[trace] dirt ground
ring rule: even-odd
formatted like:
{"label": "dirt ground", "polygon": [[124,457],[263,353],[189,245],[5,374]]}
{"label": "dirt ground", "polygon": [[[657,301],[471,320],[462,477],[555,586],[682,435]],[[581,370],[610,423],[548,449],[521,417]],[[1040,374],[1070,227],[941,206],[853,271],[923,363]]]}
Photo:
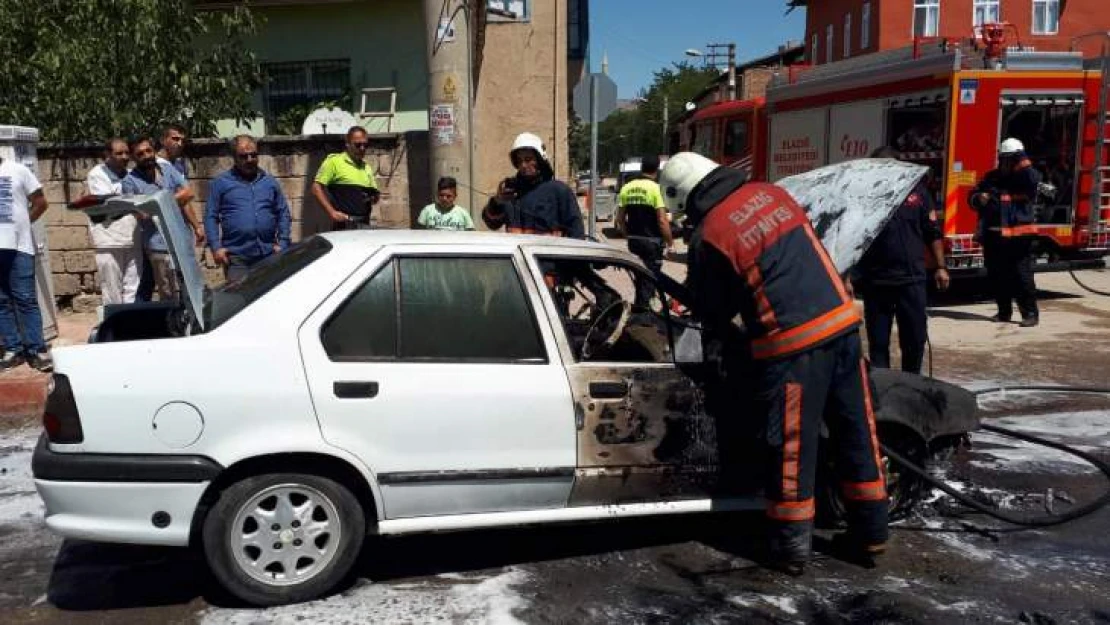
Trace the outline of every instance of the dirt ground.
{"label": "dirt ground", "polygon": [[[1109,623],[1110,511],[1104,510],[1064,526],[1020,532],[966,510],[935,490],[915,516],[896,525],[890,551],[878,569],[866,570],[821,554],[801,579],[769,573],[753,564],[753,546],[759,542],[759,519],[750,515],[700,516],[369,540],[363,552],[357,581],[344,591],[320,602],[267,610],[246,610],[215,591],[197,556],[186,551],[60,541],[43,527],[42,506],[31,482],[29,460],[38,430],[10,422],[0,429],[0,623],[233,623],[612,623]],[[989,322],[994,303],[973,292],[937,298],[929,310],[933,375],[973,388],[1021,384],[1110,385],[1110,298],[1085,293],[1065,274],[1037,276],[1042,292],[1041,326],[1030,329]],[[983,432],[972,434],[972,447],[933,467],[933,473],[974,497],[1024,515],[1067,510],[1106,491],[1104,480],[1073,458]],[[1008,426],[1066,442],[1110,461],[1110,401],[1093,397],[1012,392],[982,398],[984,414]],[[63,340],[79,341],[92,318],[63,318]],[[1094,287],[1110,292],[1110,271],[1084,271],[1080,277]],[[681,278],[681,264],[668,263],[667,271]]]}

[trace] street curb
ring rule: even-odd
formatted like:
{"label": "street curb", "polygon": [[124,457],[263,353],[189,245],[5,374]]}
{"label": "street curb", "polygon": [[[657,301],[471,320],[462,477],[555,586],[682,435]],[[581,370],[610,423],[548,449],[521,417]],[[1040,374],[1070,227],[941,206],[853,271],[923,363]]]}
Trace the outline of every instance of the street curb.
{"label": "street curb", "polygon": [[0,425],[17,424],[25,425],[27,420],[40,418],[44,408],[46,397],[46,387],[49,376],[27,369],[6,372],[0,376]]}

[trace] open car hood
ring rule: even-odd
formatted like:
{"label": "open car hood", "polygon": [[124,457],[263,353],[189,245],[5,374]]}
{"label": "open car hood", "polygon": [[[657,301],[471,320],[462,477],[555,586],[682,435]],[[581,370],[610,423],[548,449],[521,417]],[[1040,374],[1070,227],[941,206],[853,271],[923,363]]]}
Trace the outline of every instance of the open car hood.
{"label": "open car hood", "polygon": [[838,271],[842,274],[858,262],[892,217],[895,211],[905,200],[927,172],[926,167],[888,159],[862,159],[831,165],[779,180],[776,184],[785,189],[805,208],[818,236],[829,253]]}
{"label": "open car hood", "polygon": [[186,224],[172,192],[161,191],[155,194],[128,196],[110,196],[101,198],[96,202],[82,202],[81,211],[88,215],[112,217],[134,212],[142,212],[155,218],[155,224],[165,239],[176,270],[175,274],[179,282],[182,304],[187,307],[197,325],[202,331],[206,329],[203,312],[205,281],[195,256],[194,239],[193,233]]}

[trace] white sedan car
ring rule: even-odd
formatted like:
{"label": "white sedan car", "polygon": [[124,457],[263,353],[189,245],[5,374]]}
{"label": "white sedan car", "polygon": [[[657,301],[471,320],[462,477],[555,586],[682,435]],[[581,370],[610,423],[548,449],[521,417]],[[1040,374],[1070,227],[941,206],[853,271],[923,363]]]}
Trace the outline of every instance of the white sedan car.
{"label": "white sedan car", "polygon": [[[672,315],[663,289],[645,309],[632,306],[634,282],[657,282],[632,255],[605,245],[553,238],[470,233],[363,231],[314,236],[217,291],[206,290],[191,254],[191,239],[169,194],[109,201],[89,211],[141,210],[159,216],[182,277],[183,301],[110,307],[89,345],[60,348],[33,468],[49,528],[67,538],[200,548],[219,583],[248,603],[268,605],[306,600],[325,594],[350,574],[365,536],[648,515],[762,508],[758,467],[743,464],[750,438],[737,434],[743,398],[735,388],[713,390],[712,366],[675,363],[673,347],[691,323]],[[941,382],[893,373],[878,378],[882,437],[924,463],[929,450],[974,428],[974,399]],[[917,495],[912,480],[891,470],[892,506],[909,507]]]}

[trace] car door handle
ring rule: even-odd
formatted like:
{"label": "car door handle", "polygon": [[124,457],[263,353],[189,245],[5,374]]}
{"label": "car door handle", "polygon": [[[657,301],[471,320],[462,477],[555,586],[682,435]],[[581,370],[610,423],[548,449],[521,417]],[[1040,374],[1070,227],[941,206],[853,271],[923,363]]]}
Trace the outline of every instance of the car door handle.
{"label": "car door handle", "polygon": [[629,392],[629,385],[625,382],[603,382],[591,382],[589,386],[590,397],[596,399],[618,399],[627,396]]}
{"label": "car door handle", "polygon": [[336,397],[346,399],[374,398],[378,395],[379,389],[379,383],[371,381],[338,381],[333,383],[333,390]]}

